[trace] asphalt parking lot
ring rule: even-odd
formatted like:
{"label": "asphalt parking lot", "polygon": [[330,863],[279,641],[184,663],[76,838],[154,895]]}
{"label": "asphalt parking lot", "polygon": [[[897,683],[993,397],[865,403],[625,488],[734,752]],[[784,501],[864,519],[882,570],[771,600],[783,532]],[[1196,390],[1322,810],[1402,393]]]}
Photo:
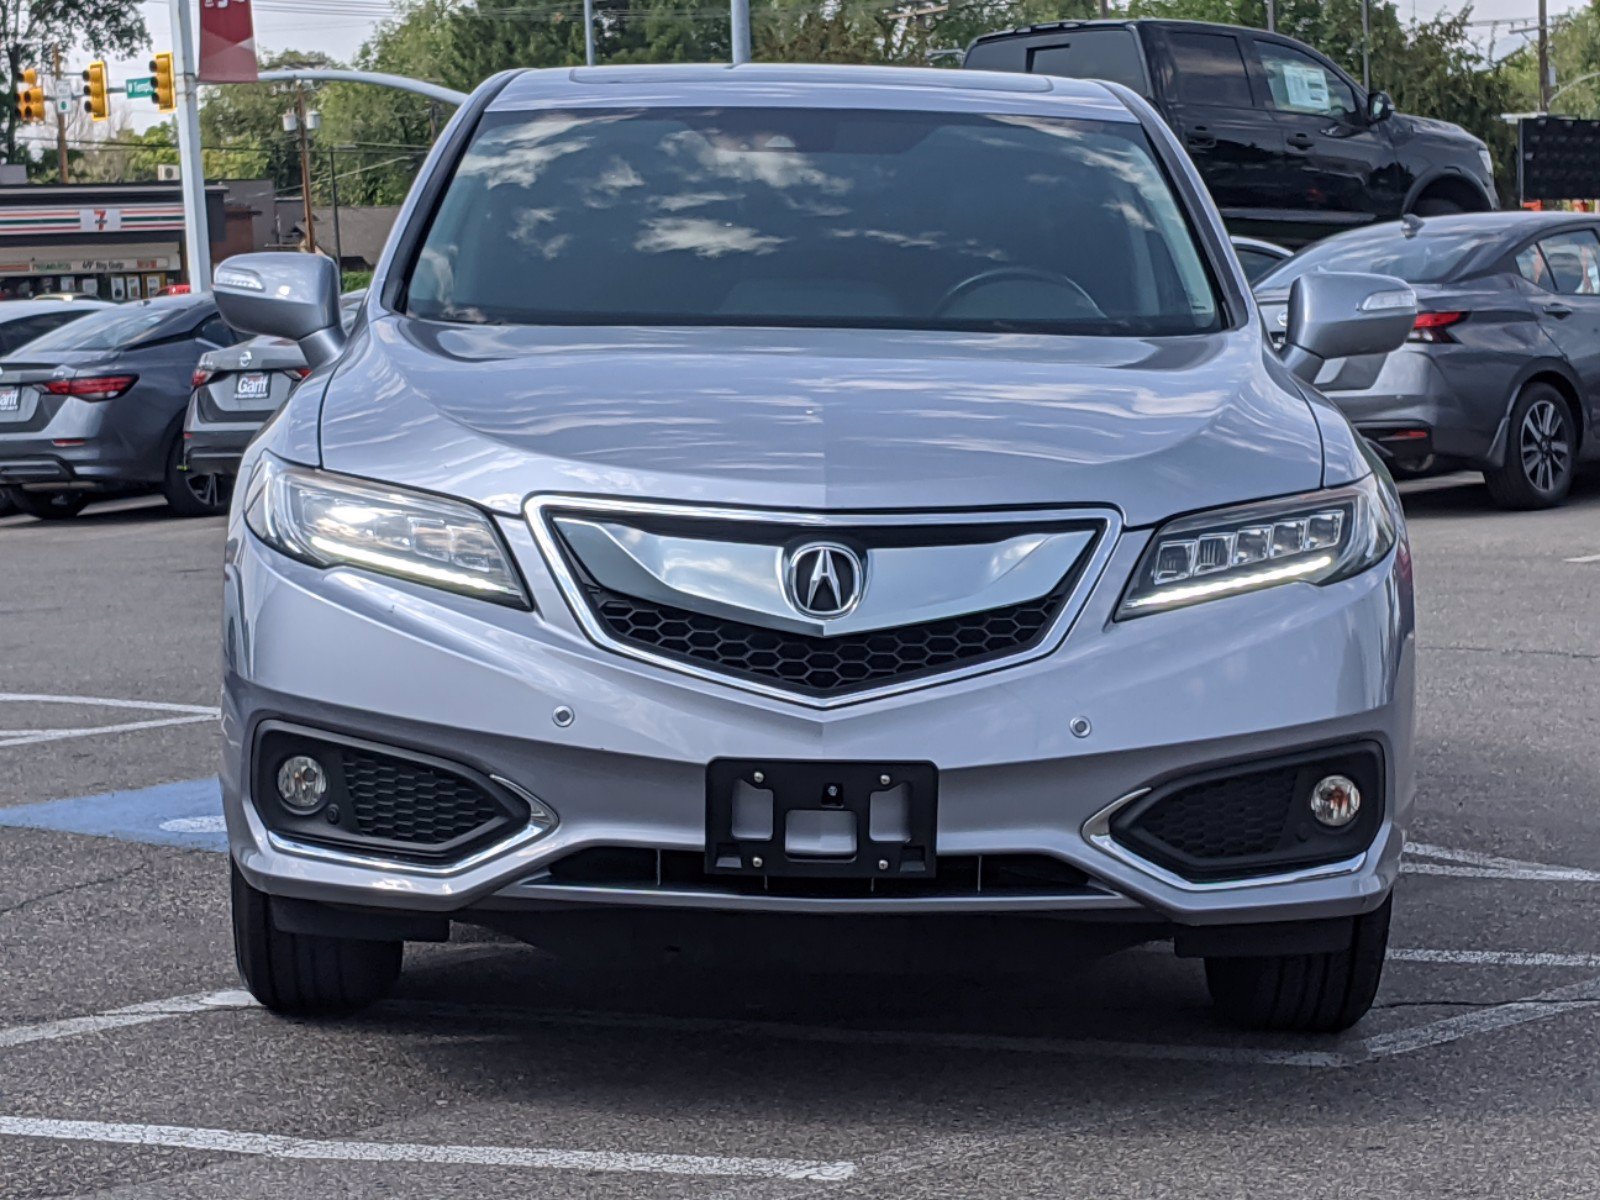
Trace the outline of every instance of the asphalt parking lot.
{"label": "asphalt parking lot", "polygon": [[1229,1032],[1208,1014],[1201,966],[1143,948],[1084,963],[1043,943],[1021,960],[974,962],[965,943],[865,962],[808,961],[789,970],[731,953],[658,954],[601,940],[556,956],[480,937],[411,951],[397,996],[358,1018],[315,1025],[273,1018],[248,1002],[233,971],[214,769],[220,520],[180,521],[144,500],[97,506],[68,524],[0,518],[0,1197],[484,1196],[906,1197],[1593,1196],[1600,1163],[1594,1132],[1600,999],[1600,755],[1593,724],[1600,707],[1600,479],[1582,480],[1570,505],[1551,513],[1499,513],[1474,476],[1408,485],[1420,605],[1420,795],[1385,984],[1373,1015],[1339,1038],[1278,1038]]}

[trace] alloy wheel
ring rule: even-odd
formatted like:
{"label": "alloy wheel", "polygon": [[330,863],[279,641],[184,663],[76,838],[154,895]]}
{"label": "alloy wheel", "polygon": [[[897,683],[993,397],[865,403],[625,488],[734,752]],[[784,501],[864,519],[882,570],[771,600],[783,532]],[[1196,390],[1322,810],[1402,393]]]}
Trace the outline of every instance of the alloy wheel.
{"label": "alloy wheel", "polygon": [[192,472],[184,472],[184,478],[189,491],[199,503],[210,509],[217,509],[226,501],[226,486],[225,477],[217,474],[199,474]]}
{"label": "alloy wheel", "polygon": [[1523,468],[1528,481],[1541,492],[1552,493],[1571,468],[1571,449],[1564,418],[1553,401],[1541,398],[1530,406],[1521,425],[1519,440]]}

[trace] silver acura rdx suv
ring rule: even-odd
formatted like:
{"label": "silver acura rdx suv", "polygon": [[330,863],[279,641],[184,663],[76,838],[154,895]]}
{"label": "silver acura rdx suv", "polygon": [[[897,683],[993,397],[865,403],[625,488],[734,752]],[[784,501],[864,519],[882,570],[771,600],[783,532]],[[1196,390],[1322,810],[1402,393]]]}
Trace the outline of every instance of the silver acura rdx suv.
{"label": "silver acura rdx suv", "polygon": [[346,1011],[381,996],[398,975],[405,940],[442,940],[457,920],[541,939],[581,913],[741,927],[819,925],[845,942],[863,922],[922,930],[970,918],[1098,923],[1202,959],[1219,1011],[1252,1026],[1330,1031],[1360,1019],[1377,989],[1412,787],[1414,635],[1410,554],[1393,486],[1342,416],[1304,383],[1325,359],[1397,347],[1415,319],[1415,296],[1395,278],[1321,272],[1295,284],[1282,352],[1271,347],[1215,209],[1162,119],[1125,88],[1044,77],[899,69],[747,66],[532,70],[493,77],[463,106],[425,164],[352,331],[342,331],[333,265],[304,255],[244,255],[217,271],[218,302],[236,329],[296,339],[315,369],[246,452],[231,516],[226,563],[224,769],[238,963],[255,996],[283,1013]]}

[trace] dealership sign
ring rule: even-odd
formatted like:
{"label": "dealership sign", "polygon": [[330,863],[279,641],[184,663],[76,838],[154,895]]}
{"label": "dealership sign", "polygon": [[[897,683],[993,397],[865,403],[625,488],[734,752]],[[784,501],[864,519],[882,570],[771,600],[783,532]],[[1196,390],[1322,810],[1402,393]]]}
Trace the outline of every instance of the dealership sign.
{"label": "dealership sign", "polygon": [[184,227],[182,204],[135,204],[117,206],[29,208],[0,209],[0,237],[34,237],[53,234],[97,234],[168,230],[181,231]]}
{"label": "dealership sign", "polygon": [[255,82],[258,78],[251,6],[249,0],[202,0],[200,18],[200,51],[199,80],[209,83]]}

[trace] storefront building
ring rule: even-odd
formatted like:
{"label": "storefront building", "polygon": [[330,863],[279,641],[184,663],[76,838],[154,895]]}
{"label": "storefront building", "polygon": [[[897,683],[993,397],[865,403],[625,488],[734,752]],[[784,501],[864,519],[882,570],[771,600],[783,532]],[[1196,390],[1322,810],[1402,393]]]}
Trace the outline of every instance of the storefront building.
{"label": "storefront building", "polygon": [[[183,254],[184,215],[180,190],[176,183],[151,184],[92,184],[0,187],[0,300],[61,292],[84,294],[115,301],[149,297],[169,286],[188,281]],[[214,244],[225,241],[224,188],[215,185],[207,187],[207,213],[210,238]]]}

